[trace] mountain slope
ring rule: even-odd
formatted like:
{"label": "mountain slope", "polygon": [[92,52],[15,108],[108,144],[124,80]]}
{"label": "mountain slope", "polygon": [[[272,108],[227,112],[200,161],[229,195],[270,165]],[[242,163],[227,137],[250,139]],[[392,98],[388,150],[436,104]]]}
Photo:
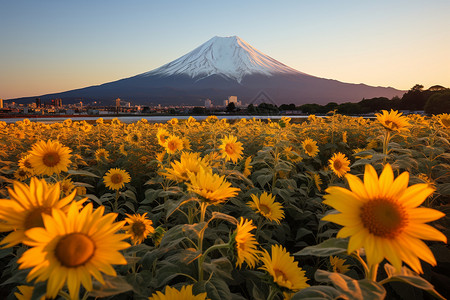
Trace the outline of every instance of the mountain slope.
{"label": "mountain slope", "polygon": [[173,104],[202,105],[206,97],[214,100],[215,104],[219,104],[230,95],[235,95],[246,104],[258,101],[258,95],[265,94],[270,101],[277,104],[288,103],[302,104],[307,103],[325,104],[329,102],[336,102],[359,101],[363,98],[401,96],[404,92],[391,88],[373,87],[362,84],[351,84],[312,76],[301,72],[287,66],[254,48],[237,36],[230,37],[214,37],[187,54],[154,70],[131,77],[100,85],[58,93],[40,96],[43,100],[57,97],[65,99],[65,104],[82,98],[84,102],[90,99],[101,100],[108,104],[118,97],[137,104]]}

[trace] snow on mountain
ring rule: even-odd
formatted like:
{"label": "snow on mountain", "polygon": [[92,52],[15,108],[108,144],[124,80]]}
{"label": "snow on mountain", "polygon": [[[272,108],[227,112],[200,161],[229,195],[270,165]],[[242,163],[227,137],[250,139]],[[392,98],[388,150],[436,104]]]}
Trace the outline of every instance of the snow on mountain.
{"label": "snow on mountain", "polygon": [[240,38],[236,36],[226,37],[221,37],[215,36],[197,48],[183,56],[169,63],[151,71],[138,75],[144,77],[157,75],[161,76],[186,75],[199,80],[212,75],[217,75],[236,80],[240,83],[244,76],[252,74],[262,74],[268,76],[281,73],[290,74],[305,74],[287,66],[257,50]]}

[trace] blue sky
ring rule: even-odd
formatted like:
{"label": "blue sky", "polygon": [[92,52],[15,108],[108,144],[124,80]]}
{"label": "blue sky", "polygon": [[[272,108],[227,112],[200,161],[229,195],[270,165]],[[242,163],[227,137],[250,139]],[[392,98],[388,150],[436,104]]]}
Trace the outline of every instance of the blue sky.
{"label": "blue sky", "polygon": [[0,1],[0,99],[37,95],[73,89],[112,81],[142,73],[158,67],[183,55],[216,35],[223,36],[237,35],[262,52],[300,71],[320,77],[336,79],[344,82],[361,83],[377,86],[389,86],[406,90],[418,82],[426,87],[436,84],[450,86],[450,0],[416,1],[235,1],[79,1],[43,0],[37,1]]}

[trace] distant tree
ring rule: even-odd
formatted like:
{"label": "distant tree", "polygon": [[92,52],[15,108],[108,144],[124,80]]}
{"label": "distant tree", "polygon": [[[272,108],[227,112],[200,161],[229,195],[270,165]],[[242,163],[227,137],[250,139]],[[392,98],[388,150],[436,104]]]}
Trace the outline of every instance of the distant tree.
{"label": "distant tree", "polygon": [[252,114],[256,112],[256,109],[253,104],[249,104],[247,107],[247,112],[250,114]]}
{"label": "distant tree", "polygon": [[305,104],[303,105],[302,105],[298,108],[304,113],[309,114],[313,114],[322,113],[323,109],[324,108],[320,105],[316,104]]}
{"label": "distant tree", "polygon": [[262,103],[258,105],[258,112],[267,113],[278,113],[279,111],[277,106],[273,104],[269,103]]}
{"label": "distant tree", "polygon": [[435,86],[431,86],[428,90],[429,91],[443,91],[448,90],[448,89],[440,85],[433,85]]}
{"label": "distant tree", "polygon": [[279,106],[279,109],[282,110],[296,110],[296,108],[295,104],[291,104],[293,103],[289,104],[283,104]]}
{"label": "distant tree", "polygon": [[236,106],[234,102],[231,102],[227,105],[226,110],[228,112],[234,112],[236,110]]}
{"label": "distant tree", "polygon": [[441,93],[436,93],[429,97],[426,104],[425,105],[424,109],[426,114],[433,114],[450,113],[450,92],[445,92]]}
{"label": "distant tree", "polygon": [[337,107],[337,112],[340,114],[358,114],[362,113],[361,106],[357,103],[347,102],[345,103],[339,104]]}
{"label": "distant tree", "polygon": [[374,112],[385,109],[386,111],[394,107],[393,102],[387,98],[383,97],[375,97],[377,98],[365,99],[364,99],[357,103],[360,105],[361,113],[365,113]]}
{"label": "distant tree", "polygon": [[402,98],[400,103],[400,107],[401,109],[410,110],[421,110],[423,109],[428,97],[425,96],[423,92],[423,85],[416,84],[416,85],[411,88],[408,92],[404,94]]}
{"label": "distant tree", "polygon": [[326,114],[327,113],[334,110],[338,107],[338,104],[335,102],[331,102],[327,103],[324,107],[324,110],[326,110]]}
{"label": "distant tree", "polygon": [[206,108],[202,107],[195,107],[192,109],[192,113],[197,115],[201,115],[206,114]]}

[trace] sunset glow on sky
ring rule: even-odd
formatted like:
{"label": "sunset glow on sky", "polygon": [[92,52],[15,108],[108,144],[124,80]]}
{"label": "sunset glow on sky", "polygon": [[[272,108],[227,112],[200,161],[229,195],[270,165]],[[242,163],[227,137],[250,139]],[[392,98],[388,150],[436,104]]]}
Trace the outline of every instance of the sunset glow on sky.
{"label": "sunset glow on sky", "polygon": [[316,76],[352,83],[363,83],[375,86],[389,86],[406,91],[416,84],[422,84],[427,88],[432,85],[450,86],[450,0],[415,1],[311,1],[133,1],[0,1],[0,98],[6,99],[39,95],[96,85],[128,77],[152,70],[185,54],[214,36],[237,35],[262,52],[299,71]]}

